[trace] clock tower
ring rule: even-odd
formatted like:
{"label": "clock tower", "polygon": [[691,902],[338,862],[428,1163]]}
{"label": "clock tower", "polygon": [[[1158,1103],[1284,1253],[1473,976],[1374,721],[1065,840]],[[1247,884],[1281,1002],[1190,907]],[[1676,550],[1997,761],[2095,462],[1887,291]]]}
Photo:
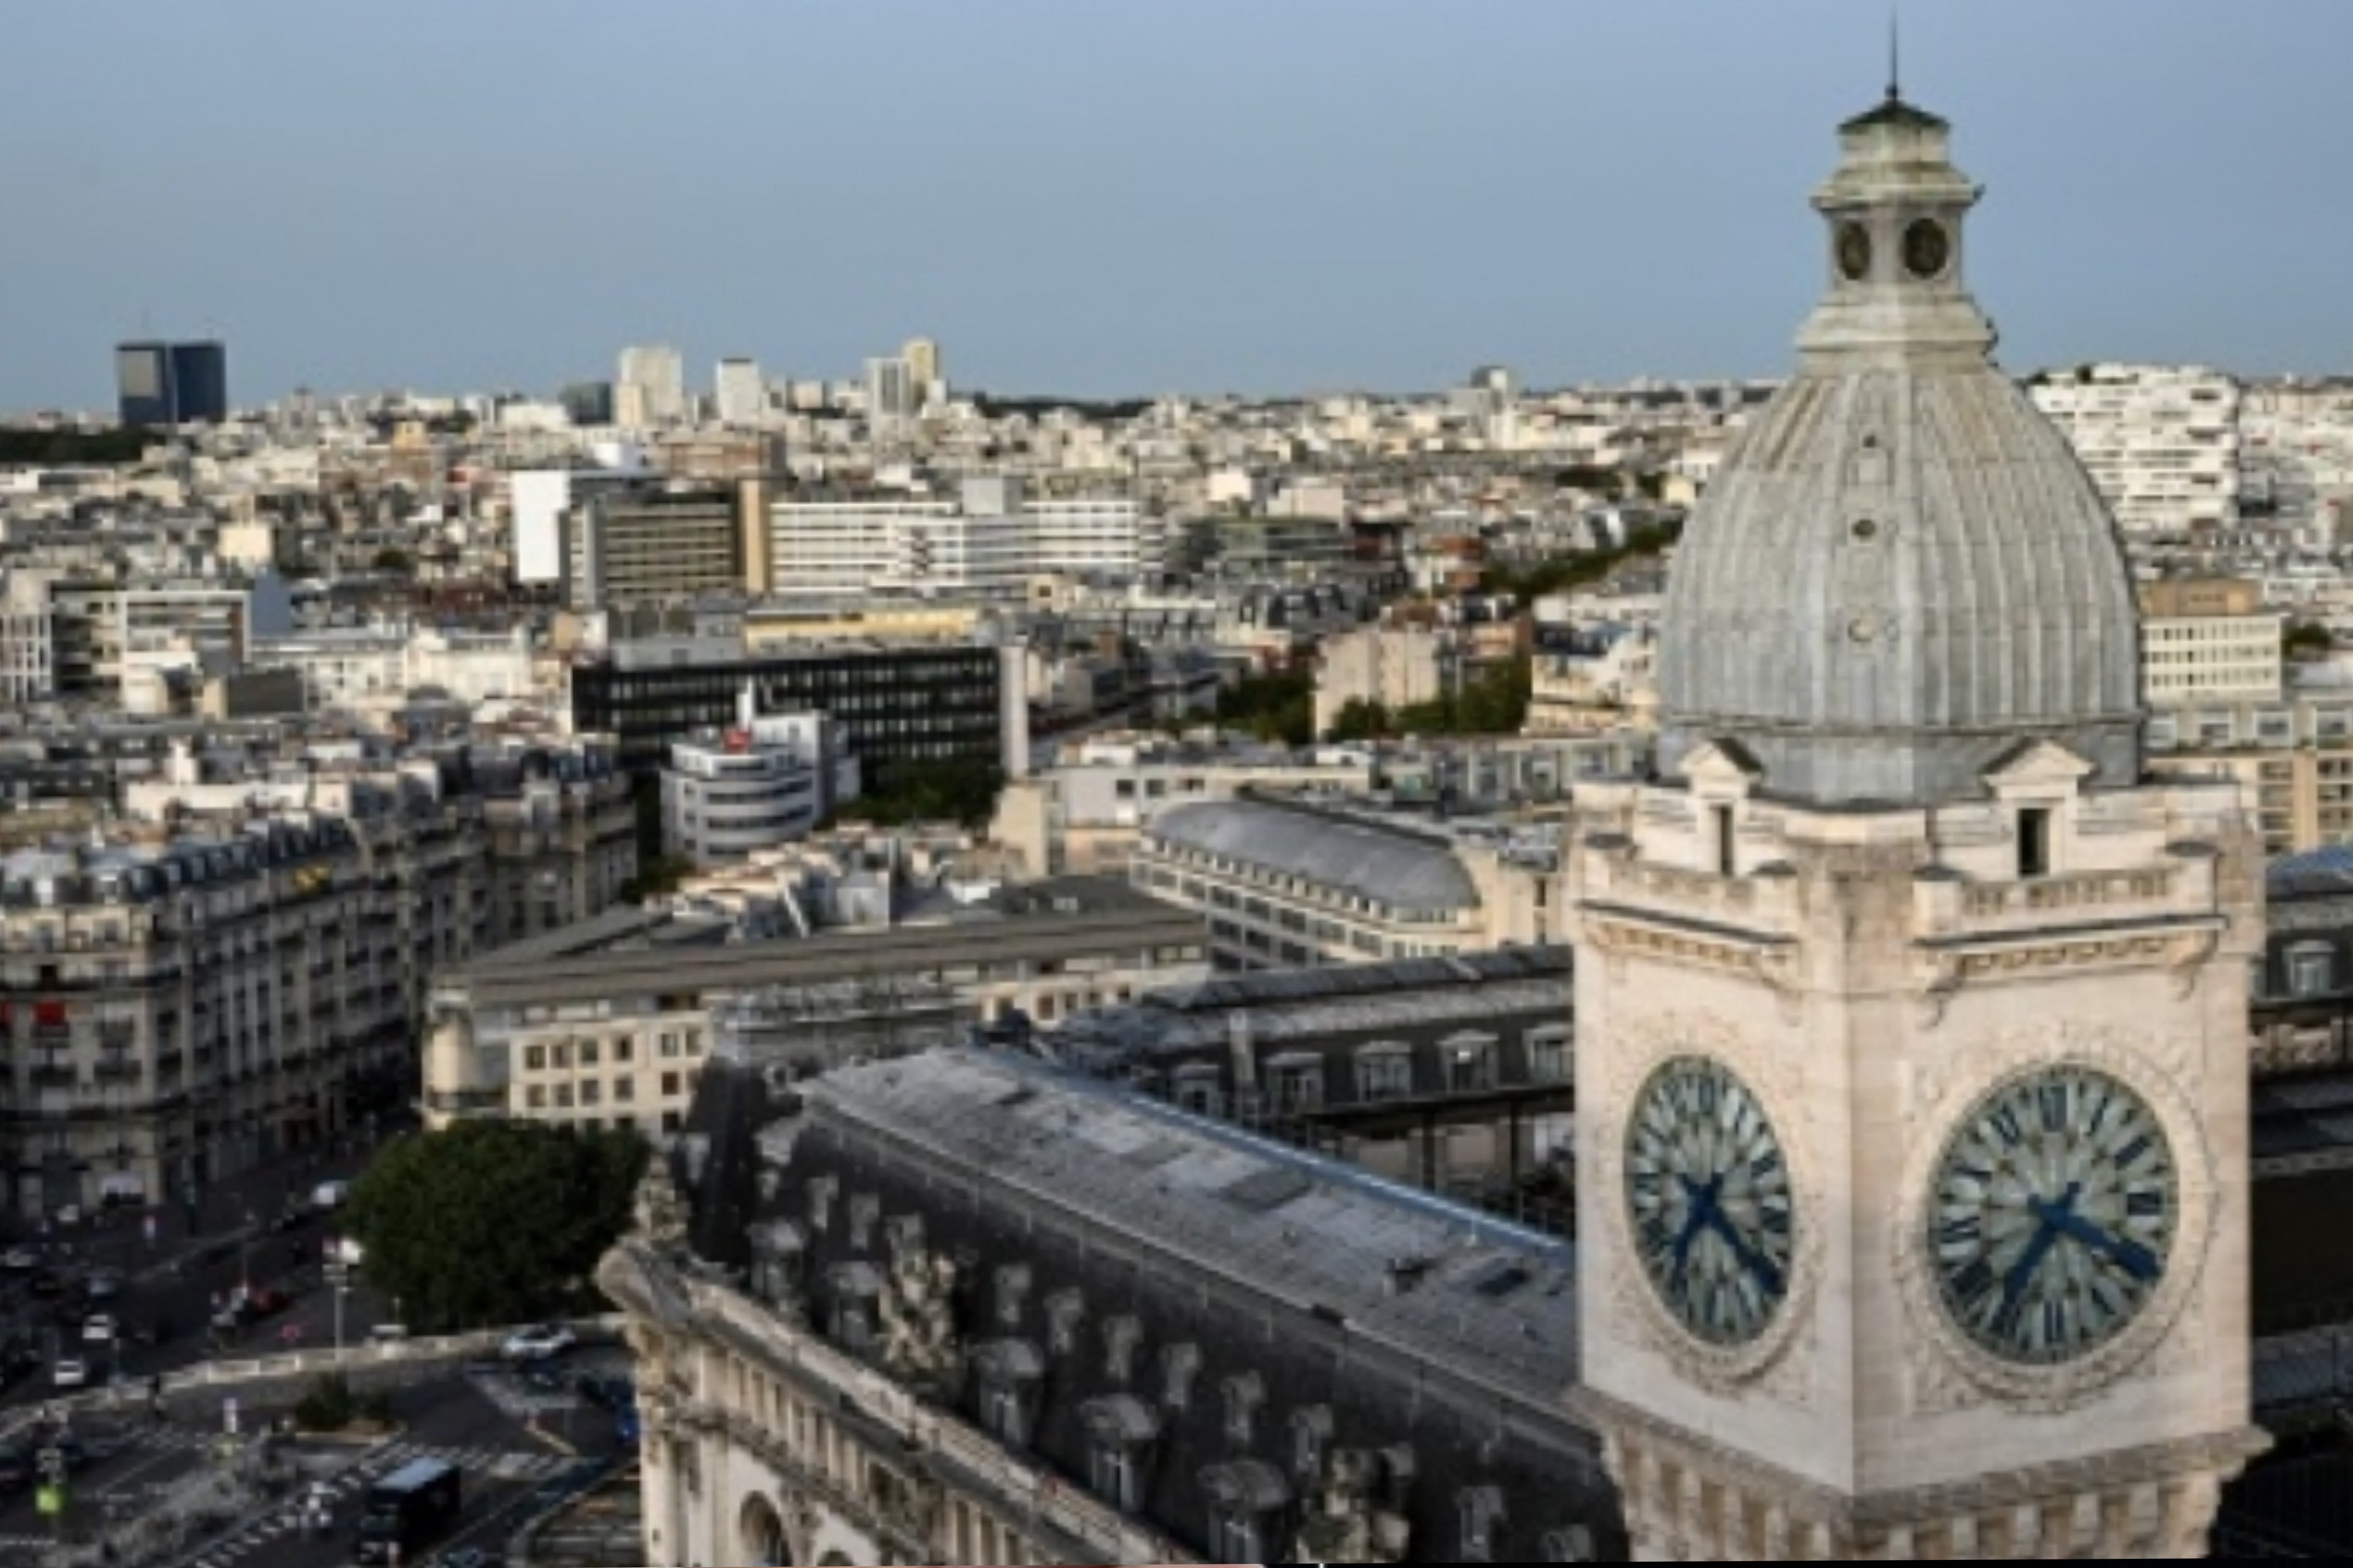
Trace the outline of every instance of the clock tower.
{"label": "clock tower", "polygon": [[1895,97],[1843,127],[1841,167],[1815,199],[1827,226],[1826,299],[1802,332],[1799,369],[1717,478],[1674,560],[1662,651],[1661,779],[1581,792],[1569,868],[1578,1004],[1581,1411],[1602,1436],[1641,1560],[2201,1557],[2221,1487],[2263,1446],[2249,1419],[2247,971],[2262,936],[2260,847],[2233,784],[2149,783],[2141,764],[2137,605],[2113,519],[2070,448],[1990,359],[1996,335],[1965,285],[1966,223],[1981,193],[1951,163],[1947,124]]}

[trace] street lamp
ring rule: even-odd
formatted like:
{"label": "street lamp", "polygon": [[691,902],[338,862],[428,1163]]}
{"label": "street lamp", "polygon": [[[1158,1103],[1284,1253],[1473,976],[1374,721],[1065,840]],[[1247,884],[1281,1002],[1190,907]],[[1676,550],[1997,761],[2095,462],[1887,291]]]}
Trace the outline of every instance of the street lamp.
{"label": "street lamp", "polygon": [[344,1302],[348,1292],[349,1265],[340,1260],[327,1263],[325,1275],[332,1287],[333,1299],[333,1348],[339,1355],[343,1347]]}

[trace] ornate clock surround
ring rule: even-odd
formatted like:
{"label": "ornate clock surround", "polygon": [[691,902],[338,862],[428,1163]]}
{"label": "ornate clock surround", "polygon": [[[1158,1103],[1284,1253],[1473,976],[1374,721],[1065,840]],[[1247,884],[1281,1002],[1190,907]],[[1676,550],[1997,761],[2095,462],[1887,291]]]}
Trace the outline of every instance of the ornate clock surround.
{"label": "ornate clock surround", "polygon": [[[1915,1072],[1908,1121],[1921,1131],[1892,1201],[1889,1226],[1895,1242],[1895,1273],[1912,1337],[1910,1357],[1915,1405],[1926,1411],[1993,1403],[2030,1414],[2060,1415],[2082,1408],[2144,1368],[2173,1337],[2200,1296],[2222,1215],[2217,1163],[2191,1098],[2174,1073],[2124,1031],[2072,1022],[2045,1030],[2010,1033],[1954,1051],[1947,1075]],[[1936,1177],[1950,1139],[1976,1105],[2010,1085],[2065,1067],[2102,1073],[2121,1081],[2150,1107],[2171,1145],[2178,1178],[2175,1244],[2163,1280],[2138,1316],[2116,1336],[2064,1365],[2039,1366],[2009,1362],[1981,1346],[1952,1321],[1943,1301],[1926,1216],[1936,1202]]]}
{"label": "ornate clock surround", "polygon": [[[1625,1262],[1610,1271],[1612,1298],[1620,1316],[1646,1347],[1671,1361],[1696,1387],[1731,1397],[1769,1383],[1776,1395],[1800,1406],[1810,1403],[1810,1345],[1821,1279],[1826,1194],[1820,1175],[1803,1076],[1782,1053],[1760,1047],[1743,1029],[1712,1014],[1666,1013],[1630,1019],[1617,1031],[1602,1071],[1609,1090],[1597,1101],[1591,1169],[1610,1255]],[[1689,1058],[1715,1061],[1741,1080],[1772,1123],[1788,1166],[1795,1215],[1791,1268],[1785,1297],[1761,1335],[1746,1345],[1731,1348],[1711,1345],[1689,1331],[1651,1286],[1641,1266],[1624,1187],[1624,1152],[1633,1109],[1643,1087],[1668,1064]]]}

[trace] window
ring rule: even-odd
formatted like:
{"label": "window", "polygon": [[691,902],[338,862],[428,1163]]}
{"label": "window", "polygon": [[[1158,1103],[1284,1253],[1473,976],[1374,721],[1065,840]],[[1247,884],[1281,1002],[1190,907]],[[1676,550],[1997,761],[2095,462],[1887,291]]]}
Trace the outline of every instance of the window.
{"label": "window", "polygon": [[1333,1417],[1329,1406],[1318,1405],[1301,1408],[1293,1415],[1293,1464],[1295,1473],[1311,1482],[1322,1478],[1325,1454],[1333,1431]]}
{"label": "window", "polygon": [[1543,1561],[1560,1563],[1580,1563],[1596,1561],[1596,1547],[1592,1531],[1585,1525],[1575,1525],[1546,1532],[1542,1541]]}
{"label": "window", "polygon": [[1530,1032],[1526,1037],[1531,1081],[1540,1084],[1562,1084],[1569,1082],[1571,1078],[1570,1038],[1567,1030],[1556,1026]]}
{"label": "window", "polygon": [[1238,1505],[1220,1504],[1213,1507],[1209,1529],[1209,1557],[1230,1563],[1243,1563],[1260,1560],[1261,1556],[1261,1524],[1259,1516]]}
{"label": "window", "polygon": [[1481,1092],[1495,1086],[1495,1042],[1492,1037],[1463,1035],[1446,1041],[1442,1048],[1446,1068],[1448,1090],[1452,1093]]}
{"label": "window", "polygon": [[1139,1469],[1134,1453],[1127,1446],[1113,1437],[1098,1436],[1091,1441],[1089,1451],[1089,1477],[1092,1489],[1107,1502],[1124,1512],[1133,1512],[1139,1507]]}
{"label": "window", "polygon": [[1249,1373],[1228,1378],[1223,1386],[1225,1400],[1225,1429],[1229,1442],[1237,1447],[1248,1447],[1253,1440],[1257,1413],[1264,1399],[1263,1383],[1256,1373]]}
{"label": "window", "polygon": [[599,1065],[600,1054],[598,1042],[592,1039],[581,1041],[578,1049],[578,1065],[584,1068],[594,1068]]}
{"label": "window", "polygon": [[533,1045],[526,1047],[524,1054],[524,1064],[526,1071],[539,1071],[546,1069],[547,1055],[544,1046]]}
{"label": "window", "polygon": [[634,1049],[634,1040],[625,1037],[612,1040],[612,1059],[616,1065],[628,1064],[633,1060]]}
{"label": "window", "polygon": [[1464,1562],[1492,1562],[1496,1541],[1505,1519],[1501,1489],[1489,1486],[1468,1489],[1458,1497],[1458,1549],[1455,1560]]}
{"label": "window", "polygon": [[617,1102],[629,1102],[634,1100],[635,1079],[628,1077],[619,1077],[613,1081],[613,1100]]}
{"label": "window", "polygon": [[1222,1112],[1221,1076],[1219,1068],[1212,1065],[1194,1064],[1177,1068],[1175,1100],[1181,1109],[1197,1115],[1214,1117]]}
{"label": "window", "polygon": [[1358,1053],[1356,1063],[1356,1089],[1361,1099],[1375,1100],[1408,1097],[1413,1092],[1411,1047],[1399,1044],[1369,1046]]}
{"label": "window", "polygon": [[2048,808],[2025,808],[2019,813],[2017,836],[2019,877],[2022,880],[2037,879],[2051,875],[2052,813]]}
{"label": "window", "polygon": [[1269,1088],[1273,1109],[1280,1112],[1305,1112],[1319,1110],[1323,1100],[1323,1064],[1319,1056],[1303,1053],[1275,1058],[1269,1065]]}
{"label": "window", "polygon": [[2297,946],[2289,952],[2289,980],[2292,994],[2298,996],[2310,996],[2327,994],[2335,988],[2335,954],[2333,949],[2324,944],[2313,943]]}
{"label": "window", "polygon": [[665,1097],[674,1097],[681,1093],[681,1075],[674,1071],[662,1073],[660,1078],[661,1094]]}
{"label": "window", "polygon": [[981,1426],[1002,1441],[1011,1445],[1019,1445],[1027,1442],[1026,1411],[1019,1389],[1010,1383],[993,1383],[983,1385],[979,1413]]}
{"label": "window", "polygon": [[1729,879],[1737,875],[1737,844],[1736,817],[1733,807],[1727,805],[1714,806],[1711,811],[1716,873]]}

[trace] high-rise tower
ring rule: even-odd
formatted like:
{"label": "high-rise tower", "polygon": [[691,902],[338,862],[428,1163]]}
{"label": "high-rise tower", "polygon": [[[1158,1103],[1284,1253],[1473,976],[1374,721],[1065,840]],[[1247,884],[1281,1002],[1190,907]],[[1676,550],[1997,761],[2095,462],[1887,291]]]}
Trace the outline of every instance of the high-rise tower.
{"label": "high-rise tower", "polygon": [[2234,785],[2148,784],[2140,773],[2136,606],[2112,518],[2066,444],[1989,360],[1995,334],[1965,287],[1966,223],[1981,193],[1950,163],[1948,125],[1896,97],[1843,127],[1843,163],[1815,201],[1827,224],[1828,297],[1803,331],[1799,369],[1719,476],[1676,558],[1662,648],[1662,781],[1581,794],[1570,883],[1577,952],[1583,1411],[1602,1434],[1641,1559],[2201,1557],[2221,1487],[2261,1445],[2250,1427],[2245,964],[2261,939],[2259,854]]}

